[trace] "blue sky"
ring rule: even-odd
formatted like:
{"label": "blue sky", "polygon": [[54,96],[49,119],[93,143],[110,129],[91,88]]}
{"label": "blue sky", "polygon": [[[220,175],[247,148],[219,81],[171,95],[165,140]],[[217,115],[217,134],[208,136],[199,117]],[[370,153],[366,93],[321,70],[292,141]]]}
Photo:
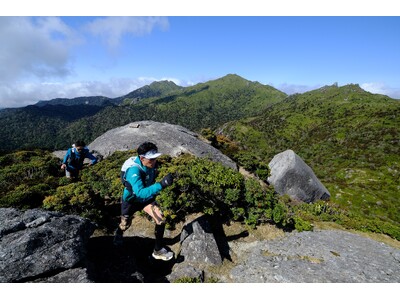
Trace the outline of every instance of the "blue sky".
{"label": "blue sky", "polygon": [[[288,94],[304,92],[337,82],[339,86],[354,83],[373,93],[385,94],[400,100],[400,18],[390,10],[386,14],[373,7],[366,12],[369,17],[354,13],[359,11],[356,6],[346,11],[351,16],[341,15],[333,9],[333,16],[317,10],[314,14],[279,16],[238,9],[231,15],[219,14],[221,7],[216,10],[216,16],[208,15],[201,10],[198,16],[190,11],[158,13],[159,17],[150,17],[147,8],[142,11],[146,14],[135,17],[122,16],[128,13],[124,7],[116,11],[111,10],[93,11],[95,16],[88,17],[84,8],[81,14],[74,15],[71,11],[58,10],[20,11],[18,5],[9,15],[5,14],[0,17],[0,107],[19,107],[54,98],[103,95],[109,97],[121,96],[153,81],[170,80],[181,86],[187,86],[219,78],[234,73],[246,79],[270,85]],[[284,12],[283,8],[279,7],[275,10]],[[377,12],[376,16],[369,12]]]}

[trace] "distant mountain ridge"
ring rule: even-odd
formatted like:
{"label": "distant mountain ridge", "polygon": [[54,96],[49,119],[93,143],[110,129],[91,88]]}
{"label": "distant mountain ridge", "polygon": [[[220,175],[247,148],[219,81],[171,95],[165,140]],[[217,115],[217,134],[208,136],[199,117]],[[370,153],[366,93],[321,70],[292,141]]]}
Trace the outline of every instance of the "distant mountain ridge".
{"label": "distant mountain ridge", "polygon": [[[105,97],[80,97],[72,99],[56,99],[34,105],[35,109],[31,106],[15,109],[8,109],[0,112],[0,126],[8,128],[0,133],[0,137],[3,141],[0,150],[11,150],[31,148],[46,148],[54,150],[68,147],[75,139],[84,138],[88,144],[97,137],[108,130],[134,121],[145,120],[151,120],[170,123],[184,126],[192,130],[198,130],[204,127],[216,128],[225,122],[257,114],[263,109],[286,98],[286,94],[274,88],[246,80],[239,76],[230,74],[219,79],[184,88],[169,81],[155,82],[119,98],[109,99]],[[76,105],[58,105],[61,103],[80,103]],[[87,113],[82,116],[81,110]]]}
{"label": "distant mountain ridge", "polygon": [[149,85],[146,85],[123,96],[114,98],[112,98],[101,96],[91,96],[71,98],[58,98],[46,101],[42,100],[33,105],[41,107],[48,105],[64,105],[66,106],[83,105],[101,106],[120,105],[124,101],[128,101],[130,100],[136,102],[141,99],[153,97],[157,97],[165,95],[173,91],[179,90],[183,89],[183,88],[170,81],[161,81],[157,82],[154,82]]}
{"label": "distant mountain ridge", "polygon": [[42,107],[43,107],[47,105],[61,105],[68,106],[83,105],[104,106],[116,104],[118,104],[118,102],[113,99],[107,97],[101,96],[89,96],[87,97],[65,98],[58,98],[46,101],[42,100],[33,105],[35,106]]}
{"label": "distant mountain ridge", "polygon": [[[279,103],[296,95],[290,96],[270,86],[247,80],[235,74],[229,74],[221,78],[187,87],[181,87],[170,81],[154,82],[118,98],[109,98],[100,96],[80,97],[69,99],[59,98],[48,101],[41,101],[34,105],[13,109],[5,109],[0,111],[0,125],[3,129],[0,133],[0,137],[3,142],[0,147],[0,151],[5,151],[32,148],[44,148],[54,150],[65,148],[69,146],[73,140],[80,138],[89,143],[102,134],[110,129],[136,121],[145,120],[150,120],[180,125],[197,132],[203,128],[210,128],[214,130],[228,122],[258,116],[274,104]],[[325,93],[327,89],[334,88],[341,93],[365,93],[377,99],[391,99],[387,96],[372,94],[364,91],[357,85],[349,85],[338,88],[335,84],[331,87],[327,86],[310,92]],[[309,91],[298,95],[309,95]]]}

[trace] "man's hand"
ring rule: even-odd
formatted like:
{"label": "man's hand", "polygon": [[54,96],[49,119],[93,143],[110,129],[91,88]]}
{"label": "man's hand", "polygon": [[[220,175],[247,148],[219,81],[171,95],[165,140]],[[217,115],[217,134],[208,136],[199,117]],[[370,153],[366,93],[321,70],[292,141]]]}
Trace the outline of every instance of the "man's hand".
{"label": "man's hand", "polygon": [[163,189],[164,188],[170,186],[173,182],[173,178],[172,173],[171,175],[170,173],[166,175],[160,182],[160,183]]}
{"label": "man's hand", "polygon": [[62,164],[61,167],[62,171],[63,170],[66,168],[66,164]]}

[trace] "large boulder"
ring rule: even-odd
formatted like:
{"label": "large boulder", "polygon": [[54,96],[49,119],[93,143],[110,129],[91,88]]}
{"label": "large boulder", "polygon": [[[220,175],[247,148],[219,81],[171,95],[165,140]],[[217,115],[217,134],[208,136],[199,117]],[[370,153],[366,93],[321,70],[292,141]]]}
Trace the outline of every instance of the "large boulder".
{"label": "large boulder", "polygon": [[[143,142],[148,141],[155,143],[161,153],[175,157],[186,152],[197,157],[207,157],[215,162],[219,162],[228,167],[236,170],[238,169],[236,163],[205,141],[201,139],[199,135],[181,126],[151,121],[139,121],[115,128],[108,131],[94,140],[93,142],[88,145],[89,149],[104,158],[108,157],[116,151],[123,151],[135,149]],[[58,151],[53,154],[61,158],[65,155],[66,151]]]}
{"label": "large boulder", "polygon": [[[41,279],[48,282],[57,282],[64,280],[68,282],[89,282],[88,278],[82,275],[82,269],[80,264],[84,262],[88,241],[95,228],[94,224],[86,219],[76,216],[36,209],[23,212],[13,208],[0,208],[0,282],[24,282]],[[80,276],[72,278],[65,273],[61,273],[78,266]],[[56,276],[60,273],[60,275],[52,280],[46,277]],[[75,270],[68,272],[77,274]]]}
{"label": "large boulder", "polygon": [[274,186],[275,190],[282,195],[288,194],[292,199],[309,203],[313,202],[320,199],[327,200],[331,197],[329,192],[316,176],[311,168],[292,150],[287,150],[274,156],[269,165],[271,176],[267,178],[269,183]]}

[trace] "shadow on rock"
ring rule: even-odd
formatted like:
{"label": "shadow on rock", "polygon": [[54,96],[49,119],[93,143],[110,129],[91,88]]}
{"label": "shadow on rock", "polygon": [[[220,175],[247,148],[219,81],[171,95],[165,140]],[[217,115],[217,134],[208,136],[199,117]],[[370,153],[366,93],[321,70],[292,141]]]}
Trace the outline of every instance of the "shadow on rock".
{"label": "shadow on rock", "polygon": [[151,256],[154,245],[154,239],[142,237],[124,237],[124,244],[118,247],[113,245],[113,236],[102,236],[100,237],[93,237],[89,240],[87,260],[88,262],[88,273],[92,281],[102,283],[123,283],[127,282],[148,283],[157,283],[168,282],[166,276],[171,273],[175,260],[165,261],[156,260]]}

